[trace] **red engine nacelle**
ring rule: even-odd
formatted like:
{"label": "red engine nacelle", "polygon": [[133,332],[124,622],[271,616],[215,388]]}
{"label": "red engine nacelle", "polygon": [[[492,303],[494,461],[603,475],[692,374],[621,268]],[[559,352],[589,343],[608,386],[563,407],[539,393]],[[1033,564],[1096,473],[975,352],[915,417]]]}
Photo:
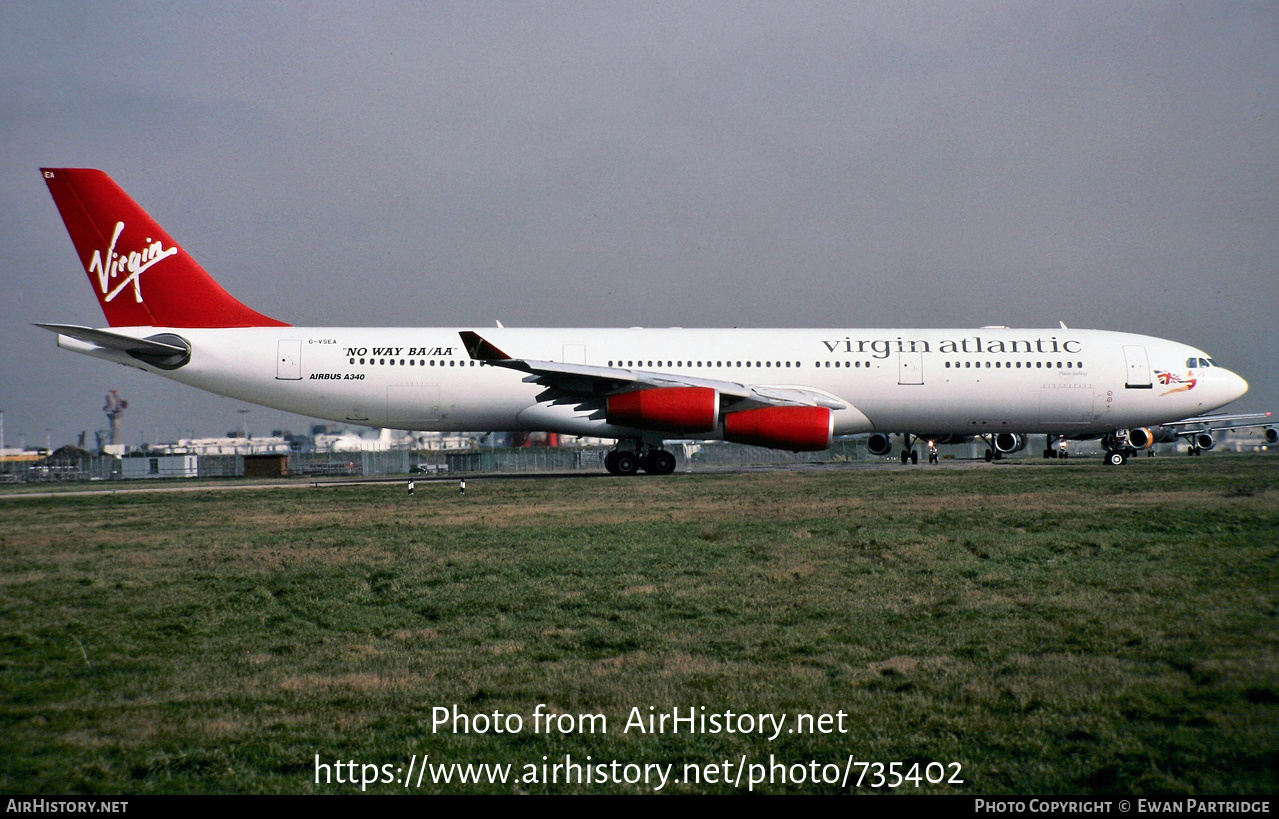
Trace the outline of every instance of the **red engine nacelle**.
{"label": "red engine nacelle", "polygon": [[609,396],[607,400],[607,421],[612,424],[668,432],[706,432],[714,429],[718,420],[720,402],[718,391],[707,387],[673,387],[646,389]]}
{"label": "red engine nacelle", "polygon": [[833,414],[827,407],[777,406],[730,413],[725,417],[724,439],[733,442],[794,451],[820,451],[830,447],[833,437]]}

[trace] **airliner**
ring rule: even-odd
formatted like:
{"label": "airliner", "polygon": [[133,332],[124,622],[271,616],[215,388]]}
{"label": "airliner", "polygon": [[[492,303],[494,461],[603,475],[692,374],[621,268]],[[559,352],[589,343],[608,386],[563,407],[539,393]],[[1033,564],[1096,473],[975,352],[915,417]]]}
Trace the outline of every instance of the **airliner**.
{"label": "airliner", "polygon": [[1189,428],[1202,435],[1217,416],[1206,416],[1246,393],[1247,383],[1197,347],[1148,336],[1098,330],[985,327],[974,329],[645,329],[300,327],[265,316],[233,298],[109,176],[100,170],[48,168],[41,171],[108,322],[106,329],[60,324],[37,325],[57,333],[59,347],[140,369],[216,394],[303,415],[376,427],[430,431],[544,431],[617,440],[604,465],[615,475],[672,473],[677,461],[662,443],[674,439],[721,440],[794,451],[824,451],[836,436],[868,434],[871,452],[888,457],[898,435],[903,463],[916,462],[919,438],[942,442],[982,439],[989,459],[1024,447],[1027,434],[1047,434],[1053,440],[1100,437],[1111,465]]}

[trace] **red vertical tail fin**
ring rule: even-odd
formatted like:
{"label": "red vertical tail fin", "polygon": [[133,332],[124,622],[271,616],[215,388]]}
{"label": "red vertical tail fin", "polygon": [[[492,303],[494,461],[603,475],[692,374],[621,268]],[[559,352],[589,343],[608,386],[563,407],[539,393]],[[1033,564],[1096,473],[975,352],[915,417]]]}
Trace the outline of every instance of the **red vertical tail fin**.
{"label": "red vertical tail fin", "polygon": [[43,175],[110,326],[222,327],[288,326],[252,310],[231,296],[153,220],[131,197],[104,172],[91,169],[42,169]]}

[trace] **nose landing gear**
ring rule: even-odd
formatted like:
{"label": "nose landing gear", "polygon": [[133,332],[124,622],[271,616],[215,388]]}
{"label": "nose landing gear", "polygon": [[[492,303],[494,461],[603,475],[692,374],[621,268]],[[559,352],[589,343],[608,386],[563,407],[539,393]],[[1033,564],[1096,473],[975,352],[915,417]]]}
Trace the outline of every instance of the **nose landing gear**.
{"label": "nose landing gear", "polygon": [[1125,464],[1128,459],[1128,453],[1120,450],[1113,450],[1106,453],[1105,458],[1105,463],[1114,466],[1120,466]]}

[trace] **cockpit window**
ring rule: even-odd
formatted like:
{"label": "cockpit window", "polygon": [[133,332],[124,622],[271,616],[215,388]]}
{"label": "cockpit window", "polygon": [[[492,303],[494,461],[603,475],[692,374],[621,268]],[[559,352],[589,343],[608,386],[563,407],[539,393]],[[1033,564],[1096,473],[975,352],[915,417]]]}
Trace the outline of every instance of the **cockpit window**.
{"label": "cockpit window", "polygon": [[1191,369],[1213,367],[1218,366],[1213,359],[1193,357],[1188,359],[1187,358],[1186,366]]}

